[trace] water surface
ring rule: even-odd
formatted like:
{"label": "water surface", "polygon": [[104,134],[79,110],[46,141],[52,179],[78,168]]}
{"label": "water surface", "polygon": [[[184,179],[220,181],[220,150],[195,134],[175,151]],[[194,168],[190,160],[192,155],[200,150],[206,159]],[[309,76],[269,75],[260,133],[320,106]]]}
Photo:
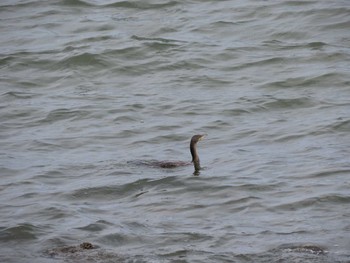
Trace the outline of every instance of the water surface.
{"label": "water surface", "polygon": [[[0,131],[0,262],[158,262],[348,262],[350,258],[349,188],[350,98],[350,34],[350,6],[348,1],[122,1],[3,1],[0,5],[1,52]],[[198,146],[203,170],[195,177],[191,166],[168,169],[140,165],[140,161],[157,160],[173,160],[190,161],[189,140],[193,134],[209,134]],[[69,253],[61,252],[60,248],[78,245],[90,241],[97,249]]]}

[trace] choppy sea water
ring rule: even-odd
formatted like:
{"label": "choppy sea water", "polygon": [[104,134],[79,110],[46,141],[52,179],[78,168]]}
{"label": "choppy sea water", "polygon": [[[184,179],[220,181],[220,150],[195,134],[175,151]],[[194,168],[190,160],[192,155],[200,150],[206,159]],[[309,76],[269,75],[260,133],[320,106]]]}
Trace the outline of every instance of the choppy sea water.
{"label": "choppy sea water", "polygon": [[[322,1],[204,1],[128,0],[124,1],[70,0],[54,1],[6,0],[0,2],[0,75],[0,262],[350,262],[350,256],[350,29],[350,2],[346,0]],[[190,161],[189,142],[191,135],[207,133],[207,137],[197,145],[203,168],[198,175],[194,175],[192,166],[167,169],[141,165],[149,160],[173,160]],[[90,241],[95,247],[91,250],[70,250],[65,248],[78,245]]]}

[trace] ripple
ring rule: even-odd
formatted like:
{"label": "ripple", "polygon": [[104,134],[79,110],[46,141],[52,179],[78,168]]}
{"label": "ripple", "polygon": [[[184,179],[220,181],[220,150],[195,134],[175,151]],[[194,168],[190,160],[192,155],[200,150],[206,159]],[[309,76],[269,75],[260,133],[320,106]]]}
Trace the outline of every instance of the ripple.
{"label": "ripple", "polygon": [[129,183],[121,185],[108,186],[98,187],[94,187],[82,189],[77,190],[68,195],[75,199],[86,199],[91,198],[93,199],[112,200],[124,198],[131,198],[140,196],[140,193],[142,193],[148,189],[155,188],[153,187],[164,189],[168,187],[174,187],[184,185],[177,177],[168,177],[154,180],[148,179],[142,179]]}
{"label": "ripple", "polygon": [[60,68],[64,69],[68,68],[85,67],[102,67],[104,68],[109,66],[110,65],[105,59],[101,58],[103,57],[99,54],[86,53],[88,52],[80,54],[75,55],[71,55],[68,57],[56,63],[56,68]]}
{"label": "ripple", "polygon": [[340,169],[342,170],[336,169],[330,169],[332,170],[322,171],[315,172],[309,175],[308,177],[312,178],[329,177],[336,175],[346,175],[350,174],[350,169]]}
{"label": "ripple", "polygon": [[315,197],[305,198],[305,199],[293,202],[290,202],[283,204],[275,206],[276,209],[286,211],[293,211],[309,207],[324,206],[332,204],[334,205],[336,204],[338,205],[344,203],[348,203],[350,200],[350,196],[339,195],[335,194],[332,194],[328,195],[324,195]]}
{"label": "ripple", "polygon": [[41,121],[44,122],[55,122],[63,120],[72,119],[72,120],[77,119],[81,119],[86,117],[91,113],[88,111],[80,110],[76,110],[61,108],[63,109],[59,109],[53,110],[48,114],[46,118]]}
{"label": "ripple", "polygon": [[167,1],[163,3],[157,3],[151,4],[153,3],[147,3],[143,1],[119,1],[114,3],[108,4],[105,6],[114,7],[120,7],[127,8],[144,10],[151,9],[159,9],[176,6],[176,5],[180,4],[176,1]]}
{"label": "ripple", "polygon": [[90,232],[98,232],[102,231],[108,227],[112,225],[112,224],[108,222],[103,220],[100,220],[95,223],[92,223],[82,227],[76,228],[79,229]]}
{"label": "ripple", "polygon": [[308,87],[313,87],[318,85],[322,85],[331,84],[335,79],[342,78],[342,75],[337,73],[325,73],[327,74],[322,74],[322,75],[309,78],[302,77],[294,78],[290,78],[286,79],[286,80],[273,82],[262,85],[262,87],[275,88],[287,88]]}
{"label": "ripple", "polygon": [[36,238],[43,233],[42,229],[31,224],[19,224],[19,225],[12,227],[6,228],[4,227],[0,228],[0,240],[4,242],[17,241],[26,241],[38,239]]}
{"label": "ripple", "polygon": [[[8,100],[9,99],[31,99],[40,96],[39,94],[24,92],[14,91],[10,91],[12,92],[7,92],[0,95],[2,99]],[[32,83],[26,83],[24,84],[32,86],[36,84]]]}
{"label": "ripple", "polygon": [[316,104],[310,98],[302,97],[303,98],[283,99],[277,98],[272,101],[263,103],[262,106],[267,109],[296,109],[314,107]]}

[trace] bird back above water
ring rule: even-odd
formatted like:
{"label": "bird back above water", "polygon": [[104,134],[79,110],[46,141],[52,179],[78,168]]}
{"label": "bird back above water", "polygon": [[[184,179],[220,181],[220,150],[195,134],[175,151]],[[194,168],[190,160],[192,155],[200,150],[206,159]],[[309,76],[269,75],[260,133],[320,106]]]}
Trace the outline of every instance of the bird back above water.
{"label": "bird back above water", "polygon": [[202,140],[205,135],[193,135],[190,141],[190,152],[192,157],[192,161],[167,161],[147,160],[143,160],[136,162],[137,164],[150,166],[151,167],[168,169],[186,166],[193,164],[195,171],[199,171],[201,169],[200,164],[200,160],[197,151],[197,143],[201,140]]}

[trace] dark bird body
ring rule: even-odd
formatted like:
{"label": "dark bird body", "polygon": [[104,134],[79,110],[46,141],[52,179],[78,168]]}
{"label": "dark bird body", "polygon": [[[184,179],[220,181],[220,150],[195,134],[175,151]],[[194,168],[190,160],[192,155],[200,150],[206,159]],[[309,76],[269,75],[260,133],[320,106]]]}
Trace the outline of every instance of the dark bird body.
{"label": "dark bird body", "polygon": [[197,143],[205,136],[203,135],[195,135],[191,138],[190,145],[190,150],[192,157],[192,162],[176,161],[142,161],[141,164],[143,164],[148,165],[153,167],[168,168],[174,168],[189,165],[193,163],[195,171],[197,172],[201,169],[200,164],[200,160],[197,151]]}

